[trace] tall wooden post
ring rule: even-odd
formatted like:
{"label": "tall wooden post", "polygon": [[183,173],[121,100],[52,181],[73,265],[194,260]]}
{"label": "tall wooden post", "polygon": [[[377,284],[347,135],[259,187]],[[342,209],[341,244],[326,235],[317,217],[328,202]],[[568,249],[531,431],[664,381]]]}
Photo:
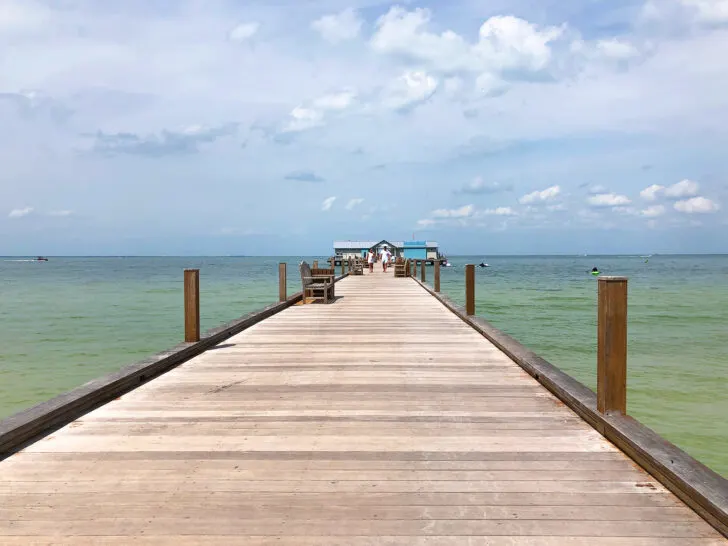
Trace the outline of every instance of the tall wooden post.
{"label": "tall wooden post", "polygon": [[600,413],[617,412],[626,415],[627,315],[627,277],[598,277],[598,321],[597,344],[597,408]]}
{"label": "tall wooden post", "polygon": [[200,339],[200,321],[199,298],[199,269],[184,269],[184,313],[185,335],[185,342],[198,342]]}
{"label": "tall wooden post", "polygon": [[279,301],[286,301],[287,297],[287,263],[279,263]]}
{"label": "tall wooden post", "polygon": [[475,266],[472,264],[467,264],[465,269],[466,313],[469,317],[475,314]]}
{"label": "tall wooden post", "polygon": [[341,275],[344,275],[345,273],[345,264],[343,256],[341,259]]}
{"label": "tall wooden post", "polygon": [[426,261],[423,260],[421,263],[421,280],[423,283],[426,282]]}
{"label": "tall wooden post", "polygon": [[348,272],[351,273],[352,271],[352,259],[350,256],[347,260],[347,264]]}
{"label": "tall wooden post", "polygon": [[434,291],[437,293],[441,292],[440,291],[440,263],[439,259],[436,259],[434,263]]}
{"label": "tall wooden post", "polygon": [[318,260],[314,260],[313,263],[313,268],[316,269],[319,267],[318,264]]}

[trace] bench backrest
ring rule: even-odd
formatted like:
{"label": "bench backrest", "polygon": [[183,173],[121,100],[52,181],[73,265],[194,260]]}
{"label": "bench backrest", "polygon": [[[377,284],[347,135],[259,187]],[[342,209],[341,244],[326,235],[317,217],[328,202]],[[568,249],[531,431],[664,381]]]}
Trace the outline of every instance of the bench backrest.
{"label": "bench backrest", "polygon": [[330,268],[315,268],[311,269],[312,276],[335,276],[335,270]]}
{"label": "bench backrest", "polygon": [[311,269],[309,265],[306,261],[302,261],[300,265],[300,270],[302,286],[304,288],[309,285],[313,282],[312,278]]}

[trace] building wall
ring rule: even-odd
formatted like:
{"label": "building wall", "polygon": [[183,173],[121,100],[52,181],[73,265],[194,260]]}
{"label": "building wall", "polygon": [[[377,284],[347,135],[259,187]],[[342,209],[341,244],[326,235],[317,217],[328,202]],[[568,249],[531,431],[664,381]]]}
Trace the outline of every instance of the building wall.
{"label": "building wall", "polygon": [[354,249],[335,249],[336,256],[341,256],[345,259],[360,257],[366,253],[366,250]]}
{"label": "building wall", "polygon": [[427,251],[427,259],[431,259],[434,260],[438,258],[438,253],[437,249],[428,248]]}
{"label": "building wall", "polygon": [[427,254],[425,247],[405,247],[403,250],[403,257],[406,259],[427,259]]}

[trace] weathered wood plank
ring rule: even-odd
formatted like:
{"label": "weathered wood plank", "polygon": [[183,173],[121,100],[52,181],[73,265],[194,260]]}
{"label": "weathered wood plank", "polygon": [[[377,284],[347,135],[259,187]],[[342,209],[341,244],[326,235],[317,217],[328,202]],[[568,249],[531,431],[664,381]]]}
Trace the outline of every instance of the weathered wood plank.
{"label": "weathered wood plank", "polygon": [[[196,356],[175,369],[89,413],[0,463],[0,544],[19,543],[222,543],[313,545],[460,544],[718,544],[721,539],[714,530],[483,337],[427,294],[416,282],[379,272],[346,279],[337,285],[338,302],[328,305],[293,306],[230,337],[223,346]],[[387,307],[386,319],[375,311]]]}

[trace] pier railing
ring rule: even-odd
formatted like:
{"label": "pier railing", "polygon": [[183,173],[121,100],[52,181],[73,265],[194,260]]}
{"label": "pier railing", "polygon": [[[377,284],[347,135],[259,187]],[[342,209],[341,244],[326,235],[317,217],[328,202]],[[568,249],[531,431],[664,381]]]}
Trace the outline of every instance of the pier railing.
{"label": "pier railing", "polygon": [[435,264],[435,282],[433,287],[427,286],[425,270],[423,266],[418,280],[415,274],[417,265],[413,260],[411,276],[456,315],[485,337],[613,444],[647,471],[720,532],[728,538],[728,481],[652,430],[627,414],[627,307],[628,281],[627,277],[605,276],[598,278],[597,337],[597,391],[593,391],[530,350],[512,337],[496,328],[475,312],[475,264],[465,266],[465,306],[461,306],[440,293],[439,264]]}
{"label": "pier railing", "polygon": [[[88,382],[72,390],[0,421],[0,461],[29,444],[71,422],[92,410],[128,392],[200,354],[248,328],[302,301],[302,291],[287,296],[287,264],[281,263],[278,268],[279,280],[279,301],[245,315],[200,334],[200,269],[185,269],[183,273],[183,342],[173,347],[111,373]],[[344,273],[333,281],[338,282],[348,274]]]}

